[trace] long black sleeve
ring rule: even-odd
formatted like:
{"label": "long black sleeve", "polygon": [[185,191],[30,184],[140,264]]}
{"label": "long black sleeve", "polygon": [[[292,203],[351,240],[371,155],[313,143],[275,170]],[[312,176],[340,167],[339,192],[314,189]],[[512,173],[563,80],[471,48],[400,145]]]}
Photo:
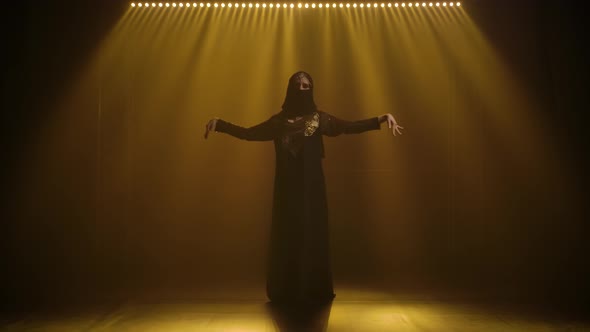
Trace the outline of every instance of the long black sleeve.
{"label": "long black sleeve", "polygon": [[340,119],[322,111],[320,114],[320,125],[323,135],[330,136],[337,136],[343,134],[357,134],[372,130],[380,130],[380,125],[379,118],[375,117],[356,121],[348,121]]}
{"label": "long black sleeve", "polygon": [[252,127],[246,128],[239,126],[233,124],[220,119],[217,120],[215,131],[225,133],[240,139],[251,141],[267,141],[272,140],[278,135],[278,123],[274,116],[269,119],[259,124]]}

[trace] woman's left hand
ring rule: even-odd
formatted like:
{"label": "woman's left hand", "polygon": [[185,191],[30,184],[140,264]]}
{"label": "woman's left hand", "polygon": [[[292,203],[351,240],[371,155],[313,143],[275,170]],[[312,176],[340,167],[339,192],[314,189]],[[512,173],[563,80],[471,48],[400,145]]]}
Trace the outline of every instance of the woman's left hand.
{"label": "woman's left hand", "polygon": [[389,113],[382,115],[378,118],[380,123],[387,121],[388,125],[388,127],[392,130],[392,134],[396,137],[396,132],[400,134],[401,135],[402,134],[400,130],[401,129],[403,129],[403,127],[399,126],[393,116]]}

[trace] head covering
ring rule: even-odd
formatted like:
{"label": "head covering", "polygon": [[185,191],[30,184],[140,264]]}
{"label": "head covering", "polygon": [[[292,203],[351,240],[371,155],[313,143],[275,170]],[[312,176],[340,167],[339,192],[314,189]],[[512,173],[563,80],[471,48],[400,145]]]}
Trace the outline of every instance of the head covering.
{"label": "head covering", "polygon": [[[314,85],[312,77],[307,73],[303,71],[298,71],[290,77],[288,84],[286,96],[282,108],[282,112],[288,117],[305,116],[317,112],[317,107],[314,101],[313,96]],[[308,90],[300,90],[300,80],[304,77],[310,81],[310,86]]]}

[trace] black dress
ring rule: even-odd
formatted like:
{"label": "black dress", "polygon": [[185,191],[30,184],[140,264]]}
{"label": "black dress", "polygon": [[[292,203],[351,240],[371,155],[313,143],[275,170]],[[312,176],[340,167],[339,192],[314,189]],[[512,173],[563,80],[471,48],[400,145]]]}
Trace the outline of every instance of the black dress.
{"label": "black dress", "polygon": [[380,129],[378,117],[355,121],[344,121],[324,112],[318,112],[291,123],[282,112],[274,115],[266,121],[250,128],[244,128],[219,119],[215,131],[226,133],[240,139],[255,141],[274,141],[276,158],[271,234],[268,260],[266,289],[268,298],[273,302],[307,301],[318,302],[331,301],[334,297],[330,260],[327,198],[322,163],[324,152],[322,135],[337,136],[343,134],[361,133],[366,131]]}

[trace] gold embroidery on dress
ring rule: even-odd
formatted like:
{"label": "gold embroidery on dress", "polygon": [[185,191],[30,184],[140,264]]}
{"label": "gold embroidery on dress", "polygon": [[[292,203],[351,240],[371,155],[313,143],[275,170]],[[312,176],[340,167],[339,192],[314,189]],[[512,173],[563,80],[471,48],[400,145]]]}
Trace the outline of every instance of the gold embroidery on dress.
{"label": "gold embroidery on dress", "polygon": [[304,135],[307,136],[312,136],[316,130],[319,126],[319,115],[317,112],[313,114],[313,118],[312,119],[305,122],[305,128]]}

